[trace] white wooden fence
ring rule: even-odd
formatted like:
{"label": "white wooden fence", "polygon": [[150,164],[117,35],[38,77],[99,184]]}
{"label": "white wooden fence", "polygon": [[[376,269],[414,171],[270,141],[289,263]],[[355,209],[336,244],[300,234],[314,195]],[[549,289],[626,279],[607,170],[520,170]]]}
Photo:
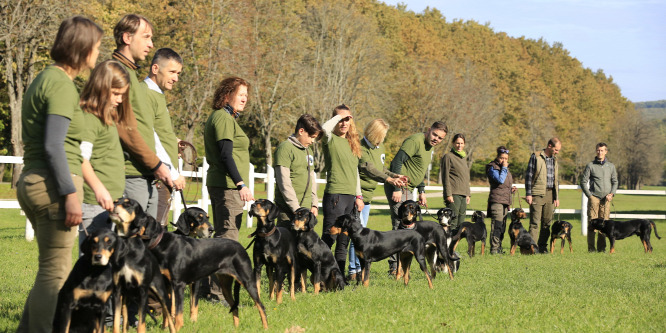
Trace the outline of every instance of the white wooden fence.
{"label": "white wooden fence", "polygon": [[[194,171],[182,171],[181,173],[184,177],[196,178],[200,181],[201,197],[196,203],[188,203],[188,207],[193,206],[199,207],[207,211],[210,204],[210,199],[206,185],[206,176],[209,166],[204,157],[203,166]],[[257,179],[263,180],[266,185],[267,199],[274,200],[275,194],[275,178],[273,168],[267,164],[267,173],[256,173],[254,165],[250,164],[250,171],[248,187],[254,196],[255,190],[255,183]],[[587,197],[581,193],[581,209],[557,209],[555,214],[579,214],[582,224],[581,231],[582,235],[587,235]],[[613,211],[610,218],[631,219],[641,218],[648,219],[666,219],[666,214],[617,214]],[[617,194],[638,195],[651,195],[666,196],[666,190],[618,190]],[[177,220],[184,208],[179,193],[174,193],[171,210],[173,215],[173,221]],[[22,157],[8,156],[0,156],[0,163],[17,164],[23,163]],[[17,200],[0,200],[0,208],[20,208]],[[31,240],[35,236],[30,224],[26,220],[26,239]],[[489,187],[471,187],[471,193],[477,193],[489,192]],[[560,189],[577,190],[581,187],[577,185],[560,185]],[[388,205],[373,204],[371,209],[385,210],[390,209]],[[426,191],[442,191],[442,186],[425,186]],[[253,226],[253,218],[248,216],[246,225],[249,229]],[[316,179],[316,184],[326,184],[326,179]],[[515,184],[516,187],[524,189],[524,184]],[[249,208],[251,201],[244,206],[245,211]],[[182,170],[182,160],[179,160],[179,168]],[[468,210],[466,214],[471,215],[474,211]],[[432,211],[438,208],[431,206]],[[662,210],[666,206],[657,207]],[[416,198],[416,188],[413,194]],[[529,212],[527,206],[524,211]]]}

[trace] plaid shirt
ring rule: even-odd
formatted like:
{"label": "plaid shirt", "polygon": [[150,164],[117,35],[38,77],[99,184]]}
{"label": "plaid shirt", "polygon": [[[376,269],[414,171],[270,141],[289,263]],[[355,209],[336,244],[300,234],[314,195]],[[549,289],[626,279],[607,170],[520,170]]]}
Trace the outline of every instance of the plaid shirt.
{"label": "plaid shirt", "polygon": [[[526,195],[531,196],[532,194],[532,188],[533,180],[536,170],[536,154],[532,154],[528,163],[525,181]],[[546,189],[554,189],[555,171],[555,159],[552,157],[545,157],[547,175],[546,179],[547,179]]]}

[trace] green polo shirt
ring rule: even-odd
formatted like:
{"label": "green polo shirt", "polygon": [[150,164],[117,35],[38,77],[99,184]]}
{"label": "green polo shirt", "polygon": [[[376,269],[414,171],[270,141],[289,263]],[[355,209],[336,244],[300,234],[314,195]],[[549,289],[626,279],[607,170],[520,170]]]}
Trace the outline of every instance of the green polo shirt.
{"label": "green polo shirt", "polygon": [[[157,134],[161,143],[168,155],[172,163],[174,168],[178,168],[178,153],[177,138],[174,132],[167,106],[166,99],[164,94],[148,88],[146,84],[147,92],[146,96],[148,104],[154,113],[154,130]],[[141,83],[145,85],[145,81]]]}
{"label": "green polo shirt", "polygon": [[[84,113],[85,129],[82,135],[82,141],[93,143],[93,148],[90,162],[96,175],[114,199],[122,197],[125,188],[124,165],[124,158],[117,129],[115,125],[106,125],[96,116],[87,112]],[[93,205],[98,205],[95,194],[91,187],[86,183],[84,183],[84,202]]]}
{"label": "green polo shirt", "polygon": [[353,154],[347,139],[331,133],[331,137],[330,141],[324,140],[323,144],[323,148],[325,160],[325,170],[327,173],[327,183],[325,189],[325,193],[334,194],[345,194],[356,195],[358,166],[359,158]]}
{"label": "green polo shirt", "polygon": [[[361,149],[362,155],[359,163],[363,163],[367,162],[373,165],[376,170],[383,170],[383,166],[385,161],[385,148],[382,142],[377,148],[373,147],[369,147],[365,139],[361,139]],[[361,171],[360,176],[362,195],[365,202],[371,202],[373,193],[377,186],[378,182],[369,175],[362,172]]]}
{"label": "green polo shirt", "polygon": [[402,150],[409,156],[408,160],[404,162],[402,169],[400,173],[409,177],[409,188],[412,189],[422,183],[425,178],[428,166],[431,162],[431,154],[432,146],[426,145],[425,142],[425,133],[418,133],[410,136],[404,140],[400,150]]}
{"label": "green polo shirt", "polygon": [[220,152],[216,142],[226,139],[233,141],[232,157],[240,175],[245,182],[248,182],[249,172],[249,139],[233,117],[224,108],[213,112],[207,120],[204,129],[204,136],[205,152],[207,160],[210,165],[207,176],[207,186],[221,187],[227,189],[235,189],[236,186],[227,171],[226,167],[222,161]]}
{"label": "green polo shirt", "polygon": [[24,151],[24,171],[41,168],[47,169],[49,168],[44,147],[45,126],[47,115],[53,114],[68,118],[70,122],[64,143],[64,148],[70,172],[78,176],[82,175],[81,166],[82,160],[80,148],[81,136],[84,126],[83,113],[79,105],[79,94],[73,82],[64,71],[53,66],[47,66],[31,83],[23,97],[22,110],[22,139],[25,146]]}
{"label": "green polo shirt", "polygon": [[[282,166],[290,169],[290,179],[299,203],[302,198],[301,207],[311,207],[312,199],[311,190],[314,179],[310,179],[307,189],[305,184],[308,183],[308,170],[307,166],[309,162],[308,157],[307,150],[297,147],[289,140],[284,140],[277,148],[274,157],[274,167]],[[275,200],[279,207],[288,207],[281,191],[276,191]]]}
{"label": "green polo shirt", "polygon": [[[146,97],[148,88],[146,84],[138,81],[136,71],[121,63],[128,72],[130,78],[129,99],[137,121],[137,129],[145,142],[152,151],[155,152],[154,127],[154,118],[155,114],[149,105]],[[153,172],[145,167],[130,154],[130,159],[125,162],[125,172],[126,176],[152,176]]]}

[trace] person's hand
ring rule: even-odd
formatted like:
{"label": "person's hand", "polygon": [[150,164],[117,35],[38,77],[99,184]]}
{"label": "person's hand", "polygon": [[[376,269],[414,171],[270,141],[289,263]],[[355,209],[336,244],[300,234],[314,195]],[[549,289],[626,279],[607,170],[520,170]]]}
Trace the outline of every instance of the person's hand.
{"label": "person's hand", "polygon": [[96,200],[101,207],[107,211],[111,212],[114,207],[113,199],[107,189],[103,187],[102,187],[96,191],[95,190],[95,194]]}
{"label": "person's hand", "polygon": [[165,184],[170,187],[174,187],[173,182],[171,179],[171,177],[169,169],[163,162],[158,169],[154,172],[155,177],[159,180],[163,182]]}
{"label": "person's hand", "polygon": [[502,167],[507,167],[508,169],[508,158],[506,161],[505,159],[502,163]]}
{"label": "person's hand", "polygon": [[318,215],[318,207],[312,206],[310,212],[311,210],[311,212],[316,218]]}
{"label": "person's hand", "polygon": [[419,201],[418,201],[420,206],[425,206],[427,205],[427,201],[425,192],[423,193],[419,193]]}
{"label": "person's hand", "polygon": [[409,180],[409,177],[408,177],[404,175],[399,175],[398,177],[403,183],[408,184]]}
{"label": "person's hand", "polygon": [[405,184],[398,178],[387,177],[387,182],[394,186],[399,188],[405,186]]}
{"label": "person's hand", "polygon": [[614,196],[612,195],[614,194],[610,194],[606,195],[606,198],[607,202],[611,202]]}
{"label": "person's hand", "polygon": [[526,202],[531,205],[533,200],[532,196],[530,195],[529,195],[525,197]]}
{"label": "person's hand", "polygon": [[177,191],[177,190],[181,190],[185,188],[186,182],[184,176],[180,175],[179,176],[176,180],[173,181],[173,189]]}
{"label": "person's hand", "polygon": [[251,192],[247,186],[243,187],[239,190],[239,192],[240,196],[242,201],[248,202],[249,201],[253,201],[255,200]]}
{"label": "person's hand", "polygon": [[394,191],[392,194],[391,200],[396,203],[402,202],[401,201],[402,197],[402,191]]}
{"label": "person's hand", "polygon": [[555,200],[553,201],[554,207],[559,207],[559,200]]}
{"label": "person's hand", "polygon": [[471,198],[472,197],[468,196],[466,198],[466,204],[469,205]]}
{"label": "person's hand", "polygon": [[76,192],[65,195],[65,209],[66,213],[65,224],[68,227],[73,227],[79,225],[82,221],[82,212],[81,203],[80,203]]}
{"label": "person's hand", "polygon": [[446,198],[446,202],[450,203],[454,203],[454,200],[452,196],[447,196]]}
{"label": "person's hand", "polygon": [[512,186],[511,191],[511,193],[515,193],[517,191],[517,187],[516,186]]}
{"label": "person's hand", "polygon": [[356,206],[358,211],[360,212],[362,211],[364,207],[364,203],[362,199],[357,198],[356,200],[355,198],[355,204]]}

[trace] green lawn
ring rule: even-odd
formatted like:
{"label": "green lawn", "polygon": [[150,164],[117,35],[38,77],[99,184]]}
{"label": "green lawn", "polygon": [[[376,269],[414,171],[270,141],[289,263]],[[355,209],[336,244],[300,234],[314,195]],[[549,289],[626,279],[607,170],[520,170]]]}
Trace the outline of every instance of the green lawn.
{"label": "green lawn", "polygon": [[[408,287],[386,276],[388,265],[386,261],[374,263],[369,288],[350,286],[341,292],[318,295],[298,294],[295,302],[287,298],[281,306],[264,297],[263,301],[267,310],[270,332],[300,332],[299,328],[312,332],[403,331],[417,332],[436,331],[540,331],[609,332],[666,331],[666,239],[659,240],[653,235],[654,254],[644,254],[638,236],[619,241],[614,255],[587,252],[585,238],[581,235],[579,216],[561,216],[574,224],[573,240],[574,253],[528,256],[477,256],[473,258],[464,255],[460,270],[452,282],[440,274],[434,281],[434,290],[429,290],[423,274],[414,262],[413,278]],[[16,328],[26,296],[31,287],[36,269],[37,248],[34,242],[25,242],[23,233],[25,220],[18,210],[0,210],[0,304],[0,331],[12,331]],[[189,322],[187,314],[182,332],[216,332],[233,329],[231,317],[226,307],[202,301],[198,323]],[[615,201],[617,212],[663,212],[665,197],[618,195]],[[261,331],[261,319],[244,290],[241,294],[240,325],[238,332]],[[372,210],[369,225],[372,229],[386,230],[391,228],[387,211]],[[580,191],[562,191],[563,208],[580,209]],[[485,209],[483,194],[474,194],[471,209]],[[251,241],[247,237],[253,230],[242,228],[240,238],[242,244],[247,245]],[[666,236],[666,221],[656,221],[661,235]],[[429,201],[432,208],[443,206],[440,198]],[[149,332],[161,331],[150,321]],[[466,250],[466,241],[457,249],[463,254]],[[261,295],[266,295],[266,282]]]}

